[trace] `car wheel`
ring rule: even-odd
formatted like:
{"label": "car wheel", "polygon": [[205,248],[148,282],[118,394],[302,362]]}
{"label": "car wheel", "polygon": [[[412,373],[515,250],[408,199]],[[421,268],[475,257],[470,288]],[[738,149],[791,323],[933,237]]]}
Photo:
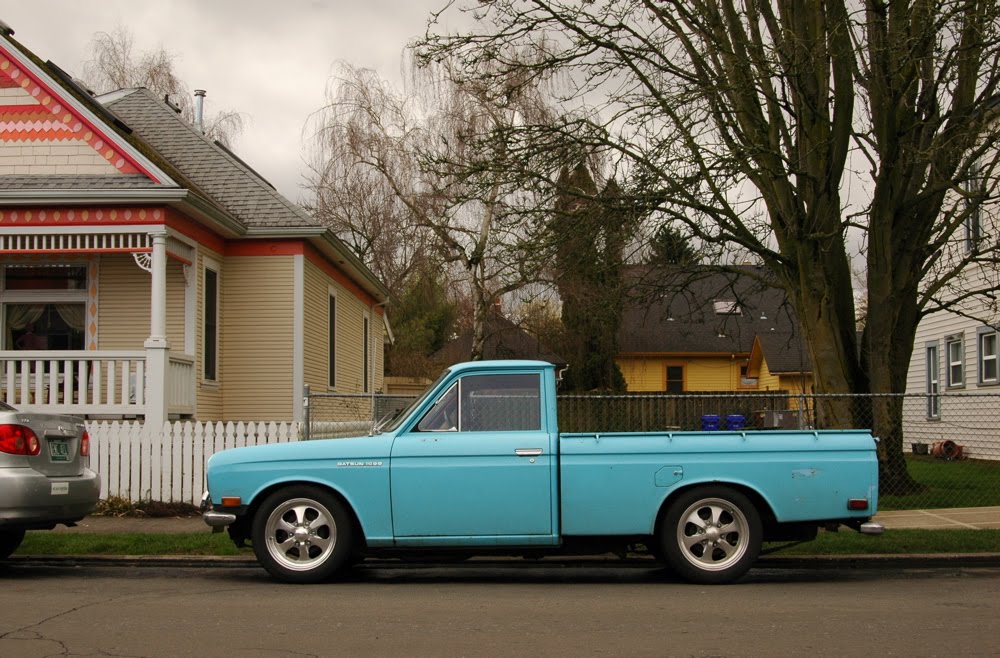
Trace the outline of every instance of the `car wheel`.
{"label": "car wheel", "polygon": [[661,547],[669,565],[680,575],[689,581],[706,584],[720,584],[735,581],[746,573],[759,554],[762,540],[762,526],[758,511],[746,496],[728,487],[715,486],[698,488],[684,493],[671,506],[661,527]]}
{"label": "car wheel", "polygon": [[22,529],[9,529],[0,531],[0,559],[5,559],[11,555],[21,544],[26,532]]}
{"label": "car wheel", "polygon": [[314,583],[326,580],[347,564],[352,553],[354,532],[350,517],[342,503],[330,493],[313,486],[292,486],[273,493],[261,504],[254,517],[252,531],[253,549],[260,564],[274,577],[285,582],[302,583]]}

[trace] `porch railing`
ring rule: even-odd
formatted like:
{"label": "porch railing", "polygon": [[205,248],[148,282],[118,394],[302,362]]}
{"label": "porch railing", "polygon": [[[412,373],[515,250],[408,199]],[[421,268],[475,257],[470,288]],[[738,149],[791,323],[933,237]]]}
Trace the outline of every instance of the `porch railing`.
{"label": "porch railing", "polygon": [[[148,398],[145,377],[146,369],[145,350],[102,350],[98,351],[0,351],[0,399],[22,410],[97,416],[139,416],[145,414]],[[169,359],[167,392],[168,414],[191,414],[194,410],[194,358],[187,355],[171,354]]]}

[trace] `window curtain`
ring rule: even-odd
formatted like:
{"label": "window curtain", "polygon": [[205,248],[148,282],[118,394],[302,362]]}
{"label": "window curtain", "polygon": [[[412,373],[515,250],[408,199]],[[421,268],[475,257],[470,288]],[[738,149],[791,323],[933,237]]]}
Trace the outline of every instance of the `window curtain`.
{"label": "window curtain", "polygon": [[38,321],[45,309],[45,304],[7,304],[7,329],[19,331]]}
{"label": "window curtain", "polygon": [[43,315],[45,304],[5,304],[6,316],[4,346],[6,350],[15,349],[13,337],[13,331],[21,331],[36,322]]}
{"label": "window curtain", "polygon": [[64,304],[56,304],[55,309],[62,320],[70,327],[75,330],[82,331],[85,329],[86,315],[86,305],[78,303],[66,303]]}

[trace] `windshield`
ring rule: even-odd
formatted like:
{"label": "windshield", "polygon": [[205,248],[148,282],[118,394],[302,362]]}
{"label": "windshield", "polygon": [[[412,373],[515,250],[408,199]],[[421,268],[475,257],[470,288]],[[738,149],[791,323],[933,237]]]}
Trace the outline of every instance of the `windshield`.
{"label": "windshield", "polygon": [[446,377],[450,374],[450,370],[445,370],[424,392],[390,420],[385,426],[380,425],[375,428],[374,433],[380,433],[384,431],[392,431],[396,430],[415,408],[421,404],[428,396],[441,382]]}

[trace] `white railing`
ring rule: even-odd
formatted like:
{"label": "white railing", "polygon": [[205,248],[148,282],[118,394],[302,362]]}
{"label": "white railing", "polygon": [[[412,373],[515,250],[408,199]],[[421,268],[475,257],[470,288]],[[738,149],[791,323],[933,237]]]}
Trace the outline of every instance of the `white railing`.
{"label": "white railing", "polygon": [[[24,411],[94,415],[136,416],[145,414],[147,402],[145,351],[91,351],[78,350],[74,351],[0,351],[0,399]],[[195,405],[194,358],[186,355],[170,354],[168,370],[168,413],[193,414]]]}
{"label": "white railing", "polygon": [[205,466],[211,454],[229,448],[300,440],[300,424],[291,422],[201,423],[189,421],[166,423],[162,432],[147,431],[141,422],[87,422],[87,430],[91,440],[91,468],[99,473],[102,479],[102,498],[117,496],[135,502],[146,500],[198,504],[205,485]]}
{"label": "white railing", "polygon": [[195,414],[195,399],[196,395],[195,376],[195,361],[193,356],[170,353],[169,358],[167,380],[167,409],[169,414],[190,415]]}

